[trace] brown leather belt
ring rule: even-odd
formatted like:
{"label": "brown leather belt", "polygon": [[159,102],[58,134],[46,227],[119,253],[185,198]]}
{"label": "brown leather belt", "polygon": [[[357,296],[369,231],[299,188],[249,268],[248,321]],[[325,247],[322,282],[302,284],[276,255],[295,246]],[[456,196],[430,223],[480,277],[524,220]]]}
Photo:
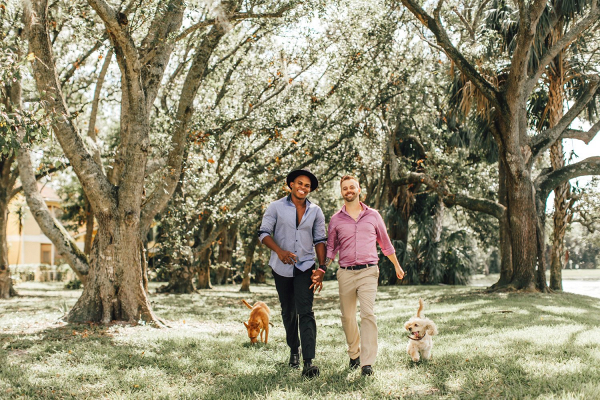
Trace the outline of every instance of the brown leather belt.
{"label": "brown leather belt", "polygon": [[360,265],[348,266],[346,267],[340,266],[340,268],[348,270],[359,270],[364,269],[370,267],[376,266],[378,264],[362,264]]}

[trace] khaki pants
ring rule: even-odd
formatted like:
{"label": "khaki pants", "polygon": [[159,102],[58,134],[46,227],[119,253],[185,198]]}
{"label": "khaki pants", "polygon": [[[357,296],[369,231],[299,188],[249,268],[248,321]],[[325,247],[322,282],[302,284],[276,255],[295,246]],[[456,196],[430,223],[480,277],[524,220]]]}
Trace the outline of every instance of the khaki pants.
{"label": "khaki pants", "polygon": [[[337,270],[337,279],[339,283],[339,295],[340,299],[341,319],[348,346],[348,354],[350,358],[355,359],[361,356],[361,366],[374,364],[378,348],[376,318],[374,314],[374,307],[377,291],[379,271],[378,265],[355,271],[341,268]],[[356,318],[357,298],[360,303],[360,313],[361,321],[360,334]]]}

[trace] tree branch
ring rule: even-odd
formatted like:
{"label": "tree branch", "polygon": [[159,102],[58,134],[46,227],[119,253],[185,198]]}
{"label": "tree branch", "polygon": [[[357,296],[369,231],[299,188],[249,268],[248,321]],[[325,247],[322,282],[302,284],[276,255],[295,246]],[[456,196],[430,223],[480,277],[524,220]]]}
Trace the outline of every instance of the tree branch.
{"label": "tree branch", "polygon": [[447,206],[459,205],[464,208],[472,211],[484,213],[494,217],[499,220],[505,217],[506,210],[504,206],[492,200],[478,198],[474,198],[469,196],[457,194],[452,194],[442,199]]}
{"label": "tree branch", "polygon": [[599,121],[591,127],[587,132],[579,130],[569,129],[565,130],[565,131],[561,137],[563,139],[575,139],[583,141],[586,145],[590,143],[595,137],[600,130],[600,121]]}
{"label": "tree branch", "polygon": [[586,90],[576,102],[554,127],[547,129],[539,134],[530,138],[530,144],[532,155],[532,160],[541,154],[546,150],[564,134],[568,127],[573,121],[586,107],[586,106],[593,98],[600,85],[600,77],[595,75],[590,77],[590,81]]}
{"label": "tree branch", "polygon": [[47,0],[31,2],[25,2],[24,14],[26,30],[29,42],[30,50],[35,56],[33,63],[33,70],[38,90],[47,113],[53,116],[52,126],[57,138],[95,209],[107,211],[112,207],[114,201],[111,195],[113,188],[104,175],[101,168],[86,149],[84,142],[77,129],[69,112],[59,83],[47,29]]}
{"label": "tree branch", "polygon": [[458,16],[460,20],[469,32],[469,35],[474,42],[475,38],[475,32],[466,19],[459,11],[456,6],[452,6],[451,8],[454,13]]}
{"label": "tree branch", "polygon": [[188,142],[187,129],[190,120],[194,112],[193,103],[207,67],[210,57],[222,38],[226,33],[223,26],[216,24],[208,33],[197,50],[183,85],[176,115],[176,122],[171,142],[172,147],[167,160],[167,168],[162,184],[158,185],[148,198],[142,209],[141,224],[142,233],[147,231],[155,215],[164,208],[175,190],[180,174],[183,163],[184,150]]}
{"label": "tree branch", "polygon": [[88,135],[94,143],[94,147],[93,155],[96,162],[102,169],[104,171],[101,158],[100,150],[97,145],[96,126],[96,122],[99,104],[101,90],[113,55],[113,50],[110,48],[106,56],[96,83],[90,119],[88,125]]}
{"label": "tree branch", "polygon": [[29,152],[23,148],[18,150],[18,162],[19,172],[23,188],[26,195],[27,203],[35,219],[42,231],[52,242],[56,247],[59,253],[63,255],[80,280],[84,281],[89,271],[89,263],[87,257],[78,247],[76,243],[61,224],[53,216],[47,206],[37,187],[37,182],[33,173]]}
{"label": "tree branch", "polygon": [[449,206],[458,205],[470,210],[478,212],[482,212],[492,216],[500,220],[505,217],[505,207],[498,203],[492,200],[475,198],[464,195],[450,193],[443,183],[438,182],[428,175],[424,173],[411,172],[397,180],[393,181],[393,184],[401,185],[416,184],[423,184],[434,191],[441,196],[445,204]]}
{"label": "tree branch", "polygon": [[565,49],[583,33],[588,28],[597,21],[600,16],[600,7],[597,7],[584,18],[575,25],[566,33],[549,49],[546,52],[539,62],[538,68],[525,83],[525,92],[527,96],[532,92],[546,68],[554,59],[559,53]]}
{"label": "tree branch", "polygon": [[419,36],[421,40],[425,42],[430,46],[435,49],[443,53],[446,53],[444,49],[443,48],[428,40],[427,40],[419,30],[416,24],[412,24],[415,26],[417,35]]}
{"label": "tree branch", "polygon": [[173,33],[179,31],[183,20],[183,16],[185,8],[185,4],[183,0],[172,0],[166,5],[162,2],[158,2],[158,9],[156,13],[147,35],[142,42],[140,48],[140,56],[142,67],[142,83],[146,93],[146,106],[149,111],[154,102],[162,82],[162,78],[176,43],[169,38]]}
{"label": "tree branch", "polygon": [[[88,0],[88,4],[93,8],[102,20],[112,40],[122,73],[129,83],[135,89],[142,89],[138,78],[140,77],[142,67],[140,61],[138,51],[133,39],[127,29],[128,22],[126,14],[117,11],[109,4],[104,0]],[[137,90],[129,90],[130,95],[137,92]]]}
{"label": "tree branch", "polygon": [[[283,6],[278,10],[274,12],[270,13],[253,13],[249,12],[241,13],[240,12],[232,14],[228,19],[236,21],[247,19],[263,19],[280,18],[288,11],[294,7],[291,3],[287,5]],[[189,27],[176,37],[175,40],[176,41],[182,40],[190,34],[199,29],[207,27],[212,26],[219,22],[217,18],[212,18],[200,22]]]}
{"label": "tree branch", "polygon": [[[70,166],[68,163],[62,163],[60,166],[56,167],[55,166],[45,169],[43,172],[35,174],[34,179],[37,181],[55,172],[61,171]],[[11,199],[19,193],[23,191],[23,186],[19,185],[12,190],[9,196],[10,200]]]}
{"label": "tree branch", "polygon": [[82,56],[78,58],[76,62],[72,64],[71,68],[66,72],[61,81],[61,87],[65,85],[70,79],[81,64],[103,45],[103,42],[108,36],[105,35],[102,40],[97,42],[91,49]]}
{"label": "tree branch", "polygon": [[418,4],[416,0],[400,0],[419,20],[425,26],[434,34],[438,43],[444,50],[448,57],[453,60],[461,71],[480,91],[491,103],[497,106],[499,105],[499,101],[497,97],[498,92],[488,81],[483,78],[475,68],[451,42],[446,32],[438,21],[427,14]]}
{"label": "tree branch", "polygon": [[209,235],[206,239],[202,240],[198,246],[194,247],[194,251],[198,253],[199,253],[209,248],[221,233],[225,231],[227,227],[227,224],[221,224],[218,229],[213,229]]}
{"label": "tree branch", "polygon": [[487,5],[491,0],[485,0],[483,1],[482,1],[477,9],[472,22],[472,26],[475,27],[479,26],[479,21],[484,10]]}
{"label": "tree branch", "polygon": [[548,171],[539,175],[535,181],[535,186],[537,190],[537,195],[544,205],[548,196],[555,188],[571,179],[582,176],[593,175],[600,175],[600,156],[586,158],[579,162],[571,164],[556,170]]}

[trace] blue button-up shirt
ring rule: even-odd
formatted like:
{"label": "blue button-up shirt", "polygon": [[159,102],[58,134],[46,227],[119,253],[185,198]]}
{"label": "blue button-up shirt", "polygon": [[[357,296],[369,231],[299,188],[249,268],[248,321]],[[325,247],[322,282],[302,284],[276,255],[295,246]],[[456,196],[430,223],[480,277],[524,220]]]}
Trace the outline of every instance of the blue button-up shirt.
{"label": "blue button-up shirt", "polygon": [[[297,214],[296,207],[293,203],[290,195],[271,203],[265,212],[259,231],[259,238],[261,243],[266,236],[271,236],[277,245],[283,250],[292,252],[298,257],[295,267],[302,271],[306,271],[314,265],[315,257],[314,246],[319,243],[326,243],[325,217],[320,207],[306,200],[306,210],[300,222],[296,227]],[[293,277],[294,264],[284,264],[273,250],[268,264],[279,275],[287,277]]]}

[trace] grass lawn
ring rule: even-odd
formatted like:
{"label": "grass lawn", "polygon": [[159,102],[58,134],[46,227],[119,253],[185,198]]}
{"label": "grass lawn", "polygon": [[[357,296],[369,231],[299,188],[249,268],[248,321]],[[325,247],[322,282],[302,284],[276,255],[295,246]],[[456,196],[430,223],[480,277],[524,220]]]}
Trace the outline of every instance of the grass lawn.
{"label": "grass lawn", "polygon": [[[600,269],[564,269],[562,272],[562,280],[593,281],[600,281]],[[490,274],[486,276],[482,274],[476,274],[471,277],[470,285],[479,286],[490,286],[499,280],[499,274]],[[547,282],[549,282],[551,272],[547,271]]]}
{"label": "grass lawn", "polygon": [[[541,399],[600,399],[600,300],[566,293],[552,294],[486,294],[474,287],[381,287],[376,306],[378,318],[380,347],[374,376],[362,378],[359,371],[350,371],[339,316],[336,282],[326,282],[326,287],[315,301],[318,335],[316,364],[321,367],[321,377],[308,381],[302,379],[299,372],[286,367],[288,352],[274,285],[253,286],[251,294],[240,294],[237,286],[218,287],[191,295],[151,295],[156,313],[168,321],[171,328],[157,329],[151,327],[66,325],[59,320],[65,309],[76,302],[79,291],[64,291],[59,284],[26,283],[17,287],[22,297],[0,302],[0,398],[215,399],[337,399],[486,399],[490,398]],[[436,322],[439,328],[431,361],[414,364],[405,352],[407,339],[402,324],[416,312],[419,295],[426,301],[425,313]],[[247,319],[249,310],[239,302],[243,297],[251,302],[261,299],[271,306],[273,327],[268,345],[250,346],[242,321]]]}

